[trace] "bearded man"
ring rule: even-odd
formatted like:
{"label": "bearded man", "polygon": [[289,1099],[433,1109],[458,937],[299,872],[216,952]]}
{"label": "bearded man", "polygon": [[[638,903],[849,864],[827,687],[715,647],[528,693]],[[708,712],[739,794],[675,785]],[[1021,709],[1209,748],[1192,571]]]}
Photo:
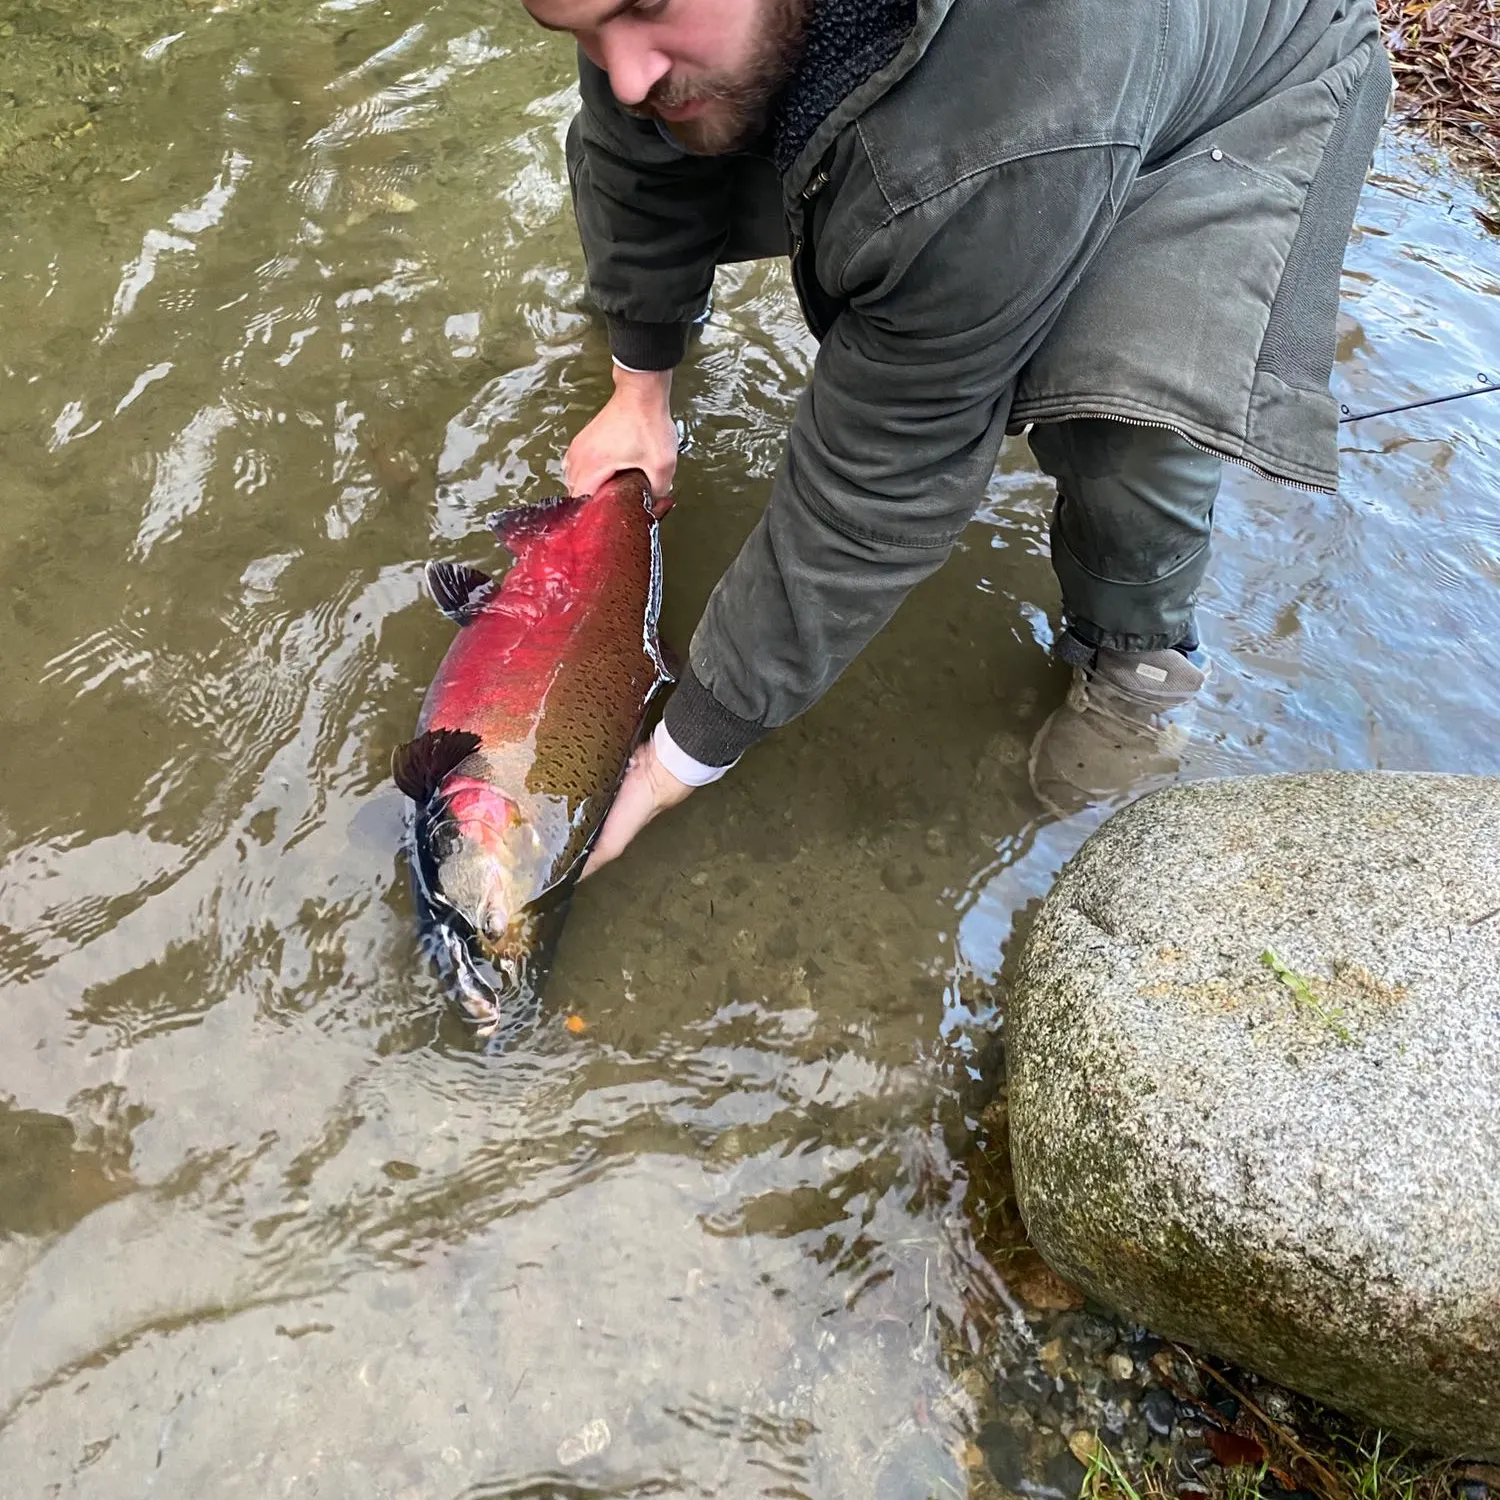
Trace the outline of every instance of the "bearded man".
{"label": "bearded man", "polygon": [[1057,653],[1074,668],[1074,686],[1033,747],[1032,784],[1059,811],[1131,786],[1206,677],[1193,617],[1224,460],[1241,462],[1276,480],[1329,491],[1337,485],[1336,408],[1329,393],[1341,262],[1392,84],[1372,0],[524,0],[536,21],[578,39],[582,107],[568,135],[568,163],[591,293],[608,322],[615,395],[568,448],[564,473],[572,493],[588,493],[620,468],[641,467],[659,494],[669,491],[677,458],[670,380],[707,305],[717,264],[786,254],[804,314],[820,346],[765,513],[713,593],[661,725],[635,757],[590,866],[614,857],[647,820],[730,768],[755,741],[812,706],[914,587],[941,565],[980,501],[1005,433],[1026,431],[1035,460],[1058,484],[1050,537],[1063,610]]}

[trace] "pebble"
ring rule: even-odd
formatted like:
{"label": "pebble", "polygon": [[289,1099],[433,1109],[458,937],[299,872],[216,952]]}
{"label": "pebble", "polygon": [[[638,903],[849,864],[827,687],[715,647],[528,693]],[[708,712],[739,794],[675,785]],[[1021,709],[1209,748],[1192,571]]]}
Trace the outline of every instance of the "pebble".
{"label": "pebble", "polygon": [[1264,1388],[1258,1398],[1260,1406],[1271,1420],[1283,1424],[1291,1420],[1294,1414],[1292,1401],[1285,1392],[1274,1388]]}
{"label": "pebble", "polygon": [[1106,1367],[1111,1377],[1116,1380],[1121,1381],[1129,1380],[1134,1372],[1134,1364],[1132,1359],[1127,1355],[1118,1352],[1110,1355],[1106,1363]]}
{"label": "pebble", "polygon": [[1169,1393],[1159,1388],[1152,1388],[1145,1393],[1142,1402],[1142,1411],[1148,1427],[1153,1434],[1162,1437],[1170,1436],[1176,1417],[1176,1401]]}
{"label": "pebble", "polygon": [[1001,1485],[1010,1490],[1018,1490],[1027,1482],[1026,1465],[1027,1446],[1019,1433],[1000,1421],[991,1421],[984,1424],[976,1435],[977,1445],[983,1453],[990,1472]]}
{"label": "pebble", "polygon": [[606,1420],[602,1418],[596,1418],[588,1423],[577,1433],[563,1441],[557,1449],[557,1460],[563,1467],[571,1467],[590,1457],[596,1456],[607,1450],[613,1438]]}
{"label": "pebble", "polygon": [[1241,1408],[1239,1400],[1231,1395],[1224,1393],[1213,1398],[1210,1404],[1217,1410],[1227,1426],[1233,1427],[1239,1418]]}
{"label": "pebble", "polygon": [[1079,1429],[1069,1439],[1069,1447],[1075,1458],[1087,1465],[1098,1451],[1100,1446],[1098,1438],[1087,1430]]}
{"label": "pebble", "polygon": [[1064,1449],[1047,1462],[1043,1470],[1041,1484],[1032,1483],[1026,1487],[1032,1495],[1050,1498],[1049,1492],[1059,1500],[1067,1500],[1081,1494],[1086,1477],[1086,1465],[1080,1462],[1068,1449]]}
{"label": "pebble", "polygon": [[1469,1479],[1461,1482],[1457,1489],[1458,1500],[1489,1500],[1490,1492],[1489,1486],[1481,1480]]}
{"label": "pebble", "polygon": [[881,875],[882,884],[890,891],[898,894],[914,889],[922,884],[924,877],[922,870],[914,861],[894,859],[887,862],[882,868]]}

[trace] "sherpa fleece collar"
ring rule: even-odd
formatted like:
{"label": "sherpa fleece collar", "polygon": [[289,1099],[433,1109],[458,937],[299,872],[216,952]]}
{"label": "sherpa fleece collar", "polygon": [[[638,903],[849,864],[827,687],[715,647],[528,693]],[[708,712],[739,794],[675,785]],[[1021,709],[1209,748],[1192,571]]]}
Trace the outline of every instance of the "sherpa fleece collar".
{"label": "sherpa fleece collar", "polygon": [[902,77],[920,59],[955,0],[815,0],[803,57],[779,104],[771,131],[774,160],[789,192],[796,195],[839,133]]}

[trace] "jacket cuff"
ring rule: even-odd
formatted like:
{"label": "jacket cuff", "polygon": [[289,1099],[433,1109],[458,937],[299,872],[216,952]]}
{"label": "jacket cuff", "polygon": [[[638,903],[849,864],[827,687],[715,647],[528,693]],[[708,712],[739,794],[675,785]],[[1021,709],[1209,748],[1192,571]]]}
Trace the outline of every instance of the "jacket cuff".
{"label": "jacket cuff", "polygon": [[673,369],[685,356],[691,324],[642,322],[607,314],[606,318],[611,354],[616,361],[632,370],[640,372],[655,372]]}
{"label": "jacket cuff", "polygon": [[679,781],[690,787],[696,788],[711,784],[725,776],[732,766],[709,766],[686,754],[673,740],[664,719],[657,723],[652,735],[652,743],[659,765]]}
{"label": "jacket cuff", "polygon": [[664,717],[667,733],[684,754],[707,767],[728,767],[768,732],[766,727],[740,717],[722,705],[698,679],[690,664],[684,664],[681,677],[666,706]]}

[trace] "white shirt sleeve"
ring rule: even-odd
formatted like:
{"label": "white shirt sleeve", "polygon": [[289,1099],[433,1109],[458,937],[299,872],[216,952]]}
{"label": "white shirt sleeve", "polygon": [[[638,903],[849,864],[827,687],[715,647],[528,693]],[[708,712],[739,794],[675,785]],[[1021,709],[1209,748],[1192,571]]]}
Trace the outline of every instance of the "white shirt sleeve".
{"label": "white shirt sleeve", "polygon": [[669,773],[688,786],[699,787],[715,782],[724,776],[737,762],[722,766],[709,766],[690,756],[679,747],[669,734],[664,720],[658,723],[653,734],[653,747],[661,764]]}

